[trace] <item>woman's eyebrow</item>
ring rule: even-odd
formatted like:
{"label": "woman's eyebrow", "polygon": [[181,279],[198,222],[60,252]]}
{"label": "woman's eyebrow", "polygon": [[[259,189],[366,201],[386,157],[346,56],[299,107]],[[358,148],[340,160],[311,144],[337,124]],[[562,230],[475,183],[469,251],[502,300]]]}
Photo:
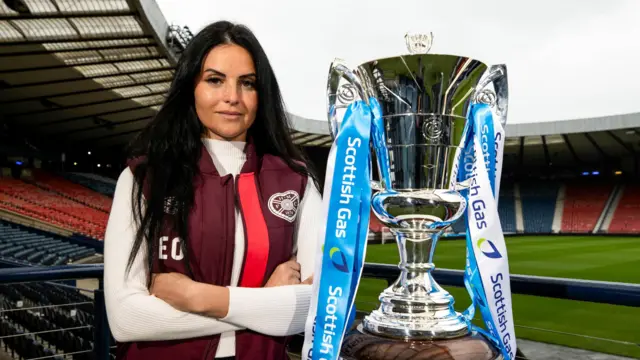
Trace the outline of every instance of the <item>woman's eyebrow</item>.
{"label": "woman's eyebrow", "polygon": [[[204,70],[205,73],[209,72],[222,77],[226,77],[226,73],[225,75],[224,73],[219,71],[212,68],[208,68]],[[244,74],[239,76],[239,78],[256,77],[257,77],[256,73],[247,73],[249,74]]]}
{"label": "woman's eyebrow", "polygon": [[210,72],[216,75],[218,75],[222,77],[226,77],[227,76],[223,73],[217,70],[210,68],[208,68],[204,70],[204,73]]}

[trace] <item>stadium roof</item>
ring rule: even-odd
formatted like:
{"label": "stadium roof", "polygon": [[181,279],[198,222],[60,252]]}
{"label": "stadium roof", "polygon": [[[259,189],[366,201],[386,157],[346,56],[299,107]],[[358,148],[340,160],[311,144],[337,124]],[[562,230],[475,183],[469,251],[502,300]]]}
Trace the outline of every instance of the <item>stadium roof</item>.
{"label": "stadium roof", "polygon": [[60,140],[99,147],[121,144],[142,128],[157,111],[169,87],[177,57],[191,35],[187,29],[169,28],[154,0],[0,0],[0,115],[7,124],[41,138]]}
{"label": "stadium roof", "polygon": [[[507,137],[505,148],[504,168],[514,174],[524,175],[529,174],[537,176],[543,173],[566,176],[612,174],[623,172],[638,174],[640,151],[640,113],[622,115],[539,123],[507,124]],[[304,146],[313,146],[330,147],[331,141],[327,123],[323,121],[308,119],[292,115],[294,127],[301,131],[294,133],[294,142]]]}
{"label": "stadium roof", "polygon": [[[67,143],[79,148],[106,149],[123,145],[142,129],[157,111],[169,87],[177,57],[193,35],[186,28],[170,27],[154,0],[0,0],[0,119],[13,128],[33,136],[42,142]],[[511,167],[524,166],[529,169],[544,168],[550,164],[572,168],[592,168],[594,164],[607,163],[616,168],[636,169],[640,152],[640,113],[541,123],[508,124],[504,165]],[[291,115],[294,142],[303,146],[327,148],[332,144],[326,121]],[[622,164],[620,158],[634,158],[634,165]]]}

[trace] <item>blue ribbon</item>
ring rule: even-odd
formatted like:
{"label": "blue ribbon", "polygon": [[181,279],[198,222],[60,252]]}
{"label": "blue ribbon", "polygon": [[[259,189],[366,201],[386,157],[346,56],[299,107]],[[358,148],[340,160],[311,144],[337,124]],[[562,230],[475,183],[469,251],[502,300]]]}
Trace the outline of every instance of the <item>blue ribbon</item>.
{"label": "blue ribbon", "polygon": [[[371,157],[369,151],[369,140],[372,144],[380,165],[381,179],[385,188],[390,189],[391,185],[381,109],[379,103],[372,97],[368,105],[360,101],[353,102],[347,109],[337,134],[334,146],[336,157],[332,181],[324,246],[321,277],[318,292],[318,302],[313,335],[314,337],[311,360],[338,360],[343,335],[351,326],[355,317],[355,297],[362,270],[368,232],[371,191],[369,180],[371,165]],[[475,103],[471,108],[463,135],[464,141],[457,177],[458,182],[469,179],[474,172],[475,160],[474,140],[480,143],[494,198],[496,183],[496,152],[493,119],[489,105]],[[504,346],[495,333],[495,329],[475,255],[467,216],[467,252],[464,282],[472,300],[472,305],[463,313],[473,330],[483,334],[499,348],[506,359],[510,358]],[[477,305],[489,332],[471,324]],[[469,191],[474,191],[473,187],[462,192],[468,201]]]}
{"label": "blue ribbon", "polygon": [[379,167],[379,171],[383,187],[389,191],[391,188],[391,182],[389,169],[390,165],[385,139],[385,133],[381,107],[377,99],[371,98],[369,102],[373,117],[372,121],[371,136],[372,144],[378,160]]}
{"label": "blue ribbon", "polygon": [[332,180],[323,255],[321,278],[318,293],[318,301],[312,355],[313,360],[339,359],[340,347],[345,331],[349,329],[355,317],[354,301],[364,261],[364,256],[368,232],[371,190],[370,185],[370,165],[371,159],[369,149],[372,116],[371,107],[360,101],[355,101],[347,109],[335,141],[336,160]]}
{"label": "blue ribbon", "polygon": [[[474,139],[480,142],[493,195],[495,198],[496,174],[495,168],[497,152],[495,144],[495,136],[492,113],[490,107],[485,104],[474,104],[470,109],[469,120],[464,130],[464,137],[465,141],[460,161],[458,176],[458,181],[463,181],[471,178],[474,172],[475,160]],[[511,358],[495,332],[496,327],[494,323],[485,293],[481,274],[476,261],[474,246],[469,227],[469,221],[474,221],[466,216],[466,263],[464,277],[464,283],[473,303],[463,313],[471,328],[487,337],[502,352],[505,359]],[[479,309],[488,331],[476,326],[471,323],[475,313],[476,305]],[[470,188],[461,192],[468,201],[469,191],[476,191],[472,183]]]}

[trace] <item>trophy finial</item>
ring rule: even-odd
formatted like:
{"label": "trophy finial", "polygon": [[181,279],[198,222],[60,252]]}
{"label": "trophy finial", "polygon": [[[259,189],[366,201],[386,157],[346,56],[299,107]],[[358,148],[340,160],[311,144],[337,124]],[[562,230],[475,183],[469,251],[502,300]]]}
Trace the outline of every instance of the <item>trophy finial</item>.
{"label": "trophy finial", "polygon": [[428,53],[432,45],[433,39],[433,34],[431,31],[429,34],[415,33],[406,33],[405,38],[406,44],[408,49],[411,54],[424,54]]}

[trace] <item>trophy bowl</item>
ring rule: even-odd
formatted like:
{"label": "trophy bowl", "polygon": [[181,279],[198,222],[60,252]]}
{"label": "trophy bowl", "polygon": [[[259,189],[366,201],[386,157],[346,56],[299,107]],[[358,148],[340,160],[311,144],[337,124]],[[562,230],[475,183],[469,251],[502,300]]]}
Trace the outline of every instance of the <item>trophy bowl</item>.
{"label": "trophy bowl", "polygon": [[490,102],[506,114],[506,69],[487,66],[480,61],[462,56],[425,53],[431,45],[431,36],[407,36],[407,45],[412,54],[368,61],[351,70],[340,60],[331,64],[327,88],[328,114],[331,131],[335,135],[340,124],[340,111],[357,98],[367,102],[374,98],[379,105],[382,120],[372,132],[375,159],[379,179],[371,203],[374,214],[395,235],[400,255],[400,277],[379,295],[380,306],[365,317],[360,324],[345,337],[341,354],[344,359],[395,359],[402,353],[401,359],[502,359],[499,351],[486,338],[472,330],[468,320],[454,310],[454,298],[432,278],[434,250],[439,236],[466,212],[466,199],[459,193],[465,186],[456,182],[457,153],[463,145],[468,112],[473,102]]}

